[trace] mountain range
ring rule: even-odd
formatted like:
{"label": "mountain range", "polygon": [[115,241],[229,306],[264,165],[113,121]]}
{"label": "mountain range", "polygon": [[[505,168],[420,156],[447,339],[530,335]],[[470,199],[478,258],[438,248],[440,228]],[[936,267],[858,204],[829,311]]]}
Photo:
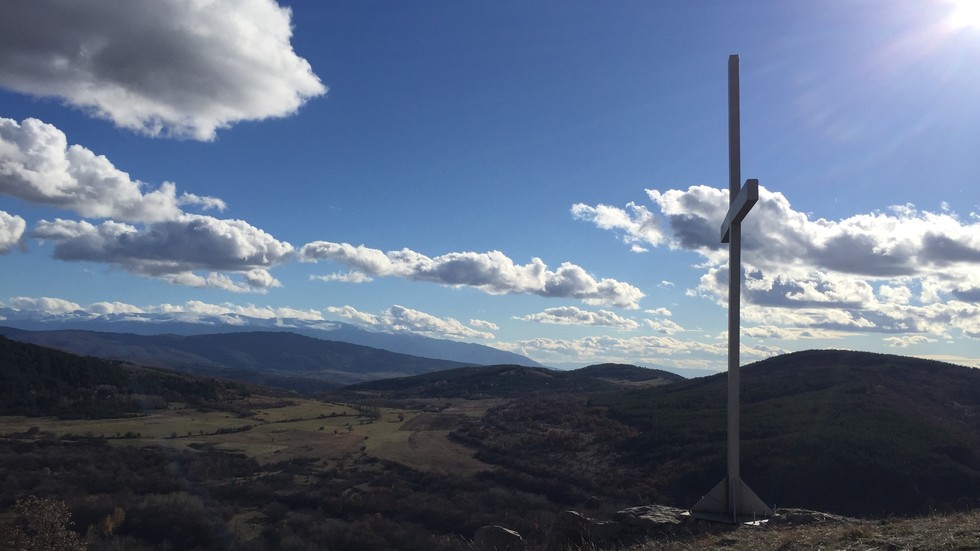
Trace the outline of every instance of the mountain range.
{"label": "mountain range", "polygon": [[46,331],[29,331],[0,326],[0,334],[14,340],[62,350],[76,354],[225,378],[263,384],[307,392],[326,390],[363,381],[417,374],[460,367],[468,364],[446,360],[419,357],[343,342],[323,340],[287,332],[241,332],[200,335],[150,335],[72,330]]}
{"label": "mountain range", "polygon": [[98,315],[83,311],[54,314],[0,307],[0,321],[4,326],[31,331],[82,330],[140,335],[154,335],[169,334],[186,336],[207,334],[261,331],[274,332],[289,332],[319,339],[351,343],[414,356],[452,361],[474,365],[511,364],[540,367],[540,364],[524,356],[483,345],[429,337],[412,333],[391,333],[366,330],[351,324],[294,318],[260,318],[231,313],[213,315],[190,313],[110,313]]}

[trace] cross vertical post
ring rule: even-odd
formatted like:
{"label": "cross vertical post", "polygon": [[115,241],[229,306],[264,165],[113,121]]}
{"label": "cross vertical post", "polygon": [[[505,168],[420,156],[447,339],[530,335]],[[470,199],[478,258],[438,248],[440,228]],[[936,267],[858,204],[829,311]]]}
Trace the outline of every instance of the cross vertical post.
{"label": "cross vertical post", "polygon": [[725,478],[692,508],[692,513],[699,518],[735,523],[745,520],[772,516],[772,511],[742,480],[740,474],[740,364],[739,360],[740,332],[741,242],[741,222],[758,199],[758,180],[750,179],[741,187],[740,160],[739,59],[737,55],[730,55],[728,65],[729,181],[730,208],[721,227],[721,242],[729,244],[728,359],[727,418],[727,473]]}

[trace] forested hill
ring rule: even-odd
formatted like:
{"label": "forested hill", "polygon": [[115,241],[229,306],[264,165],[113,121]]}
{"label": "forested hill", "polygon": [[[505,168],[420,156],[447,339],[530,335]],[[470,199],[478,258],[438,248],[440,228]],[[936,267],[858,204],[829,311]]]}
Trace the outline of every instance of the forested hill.
{"label": "forested hill", "polygon": [[[805,508],[859,516],[923,513],[933,509],[975,507],[980,493],[980,370],[915,358],[867,353],[824,350],[788,354],[746,366],[742,370],[741,470],[744,480],[770,505]],[[555,396],[514,401],[489,411],[484,419],[470,422],[454,435],[476,449],[479,460],[497,466],[496,477],[550,490],[552,499],[574,502],[594,495],[611,504],[658,503],[689,508],[725,475],[727,375],[718,376],[679,381],[657,387],[601,393],[588,398]]]}
{"label": "forested hill", "polygon": [[178,401],[203,405],[208,402],[222,402],[249,394],[245,386],[229,381],[201,378],[153,369],[147,369],[91,357],[82,357],[62,351],[16,341],[0,336],[0,415],[51,415],[67,418],[93,418],[114,417],[166,407],[166,401]]}
{"label": "forested hill", "polygon": [[655,386],[674,382],[684,378],[667,372],[619,364],[605,364],[569,371],[514,365],[475,366],[428,373],[414,376],[373,381],[350,386],[346,390],[354,392],[373,392],[392,398],[427,397],[510,398],[538,395],[552,396],[565,394],[606,392],[632,386]]}
{"label": "forested hill", "polygon": [[0,333],[17,340],[60,349],[75,353],[197,373],[285,387],[297,390],[319,390],[374,379],[409,375],[459,367],[467,364],[451,361],[417,357],[338,341],[328,341],[286,332],[246,332],[183,336],[179,335],[142,335],[69,330],[59,331],[28,331],[0,326]]}
{"label": "forested hill", "polygon": [[[980,371],[961,366],[901,356],[846,351],[814,350],[774,357],[742,368],[741,390],[742,474],[749,485],[769,502],[853,514],[927,511],[930,506],[950,505],[980,495]],[[643,431],[628,447],[635,460],[656,464],[674,496],[684,503],[693,502],[723,477],[727,375],[680,382],[664,387],[604,397],[612,416]]]}
{"label": "forested hill", "polygon": [[684,380],[685,377],[663,370],[640,367],[628,364],[606,363],[593,365],[570,371],[576,375],[612,381],[641,383],[647,381],[661,380],[667,382]]}

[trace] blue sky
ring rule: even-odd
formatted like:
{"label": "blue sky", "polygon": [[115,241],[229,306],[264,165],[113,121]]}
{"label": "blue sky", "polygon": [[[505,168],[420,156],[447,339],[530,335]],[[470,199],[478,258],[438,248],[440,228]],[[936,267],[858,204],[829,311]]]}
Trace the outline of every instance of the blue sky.
{"label": "blue sky", "polygon": [[933,357],[980,367],[980,19],[970,4],[949,1],[703,2],[425,2],[219,1],[71,2],[43,0],[7,9],[0,33],[0,306],[50,316],[158,313],[191,316],[218,313],[349,322],[372,328],[477,342],[521,353],[550,366],[577,366],[604,361],[724,370],[726,250],[716,241],[727,203],[727,56],[741,55],[742,178],[757,178],[763,190],[744,226],[743,363],[799,349],[832,347]]}

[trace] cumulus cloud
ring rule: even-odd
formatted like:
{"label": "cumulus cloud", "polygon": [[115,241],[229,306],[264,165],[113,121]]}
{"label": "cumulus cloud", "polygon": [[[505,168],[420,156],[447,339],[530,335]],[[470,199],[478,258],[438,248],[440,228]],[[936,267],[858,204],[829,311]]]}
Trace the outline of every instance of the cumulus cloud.
{"label": "cumulus cloud", "polygon": [[937,340],[924,335],[904,335],[902,336],[898,336],[888,337],[884,339],[884,342],[890,346],[904,348],[917,344],[928,343],[934,343],[938,342]]}
{"label": "cumulus cloud", "polygon": [[684,331],[683,327],[671,320],[661,319],[644,319],[643,321],[646,326],[655,332],[668,335],[672,335]]}
{"label": "cumulus cloud", "polygon": [[740,330],[742,335],[762,340],[767,339],[787,340],[792,341],[804,339],[836,339],[848,337],[848,333],[841,331],[837,331],[814,328],[804,328],[782,327],[774,325],[759,325],[750,327],[744,327]]}
{"label": "cumulus cloud", "polygon": [[427,313],[397,305],[392,306],[378,315],[362,312],[351,306],[346,305],[342,307],[328,307],[326,311],[336,316],[350,320],[358,324],[385,331],[414,333],[437,338],[462,339],[476,338],[481,339],[495,339],[492,333],[473,329],[450,317],[446,318],[437,317]]}
{"label": "cumulus cloud", "polygon": [[[78,145],[68,146],[65,134],[53,126],[34,119],[27,119],[21,124],[0,117],[0,192],[32,202],[71,210],[84,217],[109,219],[99,223],[59,219],[38,221],[29,236],[54,242],[54,257],[61,260],[99,262],[121,267],[131,272],[187,286],[216,288],[236,292],[264,291],[281,285],[267,269],[292,258],[292,246],[241,220],[223,219],[184,212],[183,206],[195,205],[203,209],[225,209],[225,203],[217,198],[185,193],[178,195],[174,184],[166,182],[154,190],[115,167],[108,159]],[[0,237],[15,233],[19,219],[0,216]]]}
{"label": "cumulus cloud", "polygon": [[[632,364],[661,365],[685,367],[715,368],[719,366],[719,359],[727,355],[727,344],[680,339],[669,336],[638,336],[623,338],[608,336],[589,336],[577,339],[560,339],[542,338],[523,340],[511,343],[497,343],[497,347],[524,355],[543,363],[567,363],[586,364],[600,362],[616,362]],[[741,351],[744,357],[760,359],[787,352],[783,348],[763,346],[750,346],[742,344]]]}
{"label": "cumulus cloud", "polygon": [[296,319],[310,321],[320,321],[324,319],[321,313],[313,309],[297,309],[289,307],[263,307],[250,304],[242,306],[230,303],[215,304],[198,301],[188,301],[182,305],[172,305],[168,304],[146,308],[146,312],[157,313],[155,312],[186,313],[208,315],[235,315],[261,319]]}
{"label": "cumulus cloud", "polygon": [[310,281],[338,282],[353,283],[365,283],[373,281],[373,278],[362,272],[351,271],[344,273],[336,273],[325,275],[310,275]]}
{"label": "cumulus cloud", "polygon": [[611,279],[598,280],[578,266],[567,262],[562,264],[555,270],[550,270],[540,258],[533,258],[529,264],[519,265],[498,250],[485,253],[465,252],[454,252],[432,258],[408,249],[385,252],[360,245],[317,241],[304,245],[299,252],[300,259],[309,262],[328,260],[345,264],[353,270],[374,276],[393,276],[454,286],[469,286],[490,294],[529,293],[547,297],[577,298],[588,304],[635,308],[644,294],[633,285]]}
{"label": "cumulus cloud", "polygon": [[[859,332],[928,332],[934,336],[949,335],[952,329],[970,337],[980,320],[975,306],[980,304],[980,220],[963,221],[947,209],[937,213],[918,210],[912,205],[893,206],[886,211],[858,215],[838,220],[816,218],[793,209],[785,195],[760,187],[760,200],[743,223],[743,268],[744,272],[743,317],[746,321],[787,327]],[[697,288],[688,290],[688,296],[705,296],[725,306],[727,299],[727,247],[720,243],[719,228],[728,210],[728,191],[704,186],[693,186],[685,190],[647,190],[648,199],[657,207],[655,216],[631,203],[624,207],[574,205],[573,216],[622,234],[625,242],[689,250],[703,255],[705,272]]]}
{"label": "cumulus cloud", "polygon": [[514,318],[519,320],[550,324],[596,326],[606,326],[628,330],[636,329],[640,326],[636,321],[618,315],[613,312],[605,310],[589,311],[572,306],[570,307],[561,307],[549,308],[541,312]]}
{"label": "cumulus cloud", "polygon": [[4,211],[0,210],[0,254],[6,254],[16,247],[22,245],[22,240],[26,226],[25,220],[19,216],[10,214]]}
{"label": "cumulus cloud", "polygon": [[[193,300],[177,305],[166,303],[155,305],[141,306],[115,301],[102,301],[83,306],[77,303],[59,298],[45,297],[26,297],[20,296],[9,299],[9,305],[18,310],[37,313],[43,315],[80,314],[92,317],[132,314],[131,320],[157,321],[171,319],[193,322],[198,321],[204,316],[224,318],[225,322],[234,323],[232,316],[238,316],[268,320],[283,320],[324,321],[322,313],[313,309],[299,309],[288,307],[257,306],[252,304],[242,305],[227,303],[216,304]],[[146,314],[164,314],[164,318],[140,317]]]}
{"label": "cumulus cloud", "polygon": [[134,305],[129,304],[116,301],[110,302],[106,301],[102,301],[91,304],[83,310],[96,316],[115,314],[134,314],[143,313],[144,310]]}
{"label": "cumulus cloud", "polygon": [[22,310],[39,311],[54,314],[63,314],[70,313],[83,309],[80,305],[74,302],[58,298],[46,297],[28,297],[19,296],[10,298],[9,303],[15,309]]}
{"label": "cumulus cloud", "polygon": [[[201,215],[184,214],[176,219],[147,225],[141,228],[127,224],[109,221],[94,225],[86,221],[56,220],[39,222],[31,232],[32,237],[55,242],[53,256],[60,260],[100,262],[118,266],[137,274],[164,279],[173,283],[198,287],[210,287],[238,291],[261,291],[281,285],[266,269],[292,258],[293,248],[289,243],[277,240],[267,233],[240,220],[223,220]],[[233,280],[227,275],[219,272],[232,272],[241,279]],[[195,271],[212,271],[206,275],[198,275]]]}
{"label": "cumulus cloud", "polygon": [[469,325],[476,328],[489,330],[490,331],[495,331],[499,330],[499,326],[492,322],[484,320],[476,319],[472,319],[469,321]]}
{"label": "cumulus cloud", "polygon": [[631,246],[633,252],[646,252],[646,248],[641,244],[645,243],[653,246],[657,246],[663,243],[666,237],[653,214],[645,207],[631,202],[623,209],[601,204],[594,207],[579,203],[572,205],[571,212],[574,218],[591,222],[601,229],[615,230],[621,233],[623,241]]}
{"label": "cumulus cloud", "polygon": [[0,118],[0,192],[34,203],[49,205],[72,211],[89,218],[108,218],[128,222],[158,222],[177,218],[183,214],[182,205],[195,205],[207,209],[224,210],[226,204],[220,199],[187,193],[178,195],[174,183],[166,182],[154,190],[148,190],[148,185],[132,178],[114,166],[107,158],[79,145],[69,145],[65,134],[54,126],[32,118],[25,119],[20,125],[13,119]]}
{"label": "cumulus cloud", "polygon": [[125,128],[153,136],[169,136],[213,140],[216,130],[241,121],[289,116],[306,101],[327,91],[309,65],[291,46],[291,11],[270,0],[135,0],[131,1],[91,0],[81,3],[62,0],[34,0],[7,5],[0,21],[0,86],[29,95],[60,98],[66,103]]}

